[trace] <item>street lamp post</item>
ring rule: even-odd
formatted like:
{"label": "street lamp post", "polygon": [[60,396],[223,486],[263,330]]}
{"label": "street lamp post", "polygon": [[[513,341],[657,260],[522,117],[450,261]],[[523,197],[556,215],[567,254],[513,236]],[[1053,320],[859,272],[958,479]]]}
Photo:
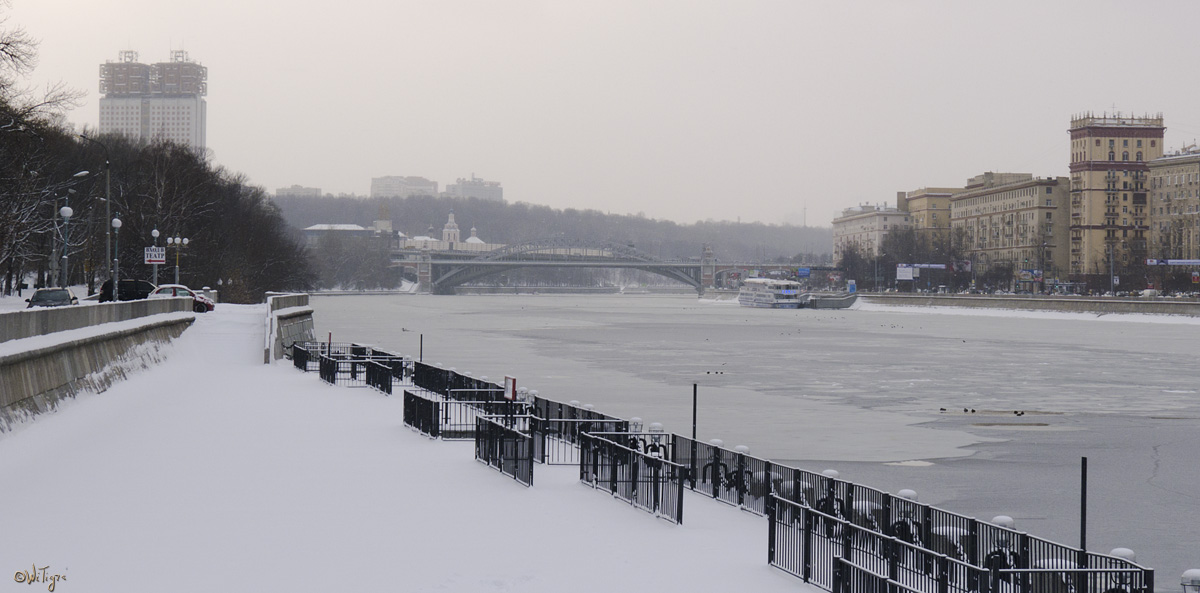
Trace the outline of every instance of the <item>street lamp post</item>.
{"label": "street lamp post", "polygon": [[180,283],[180,251],[189,244],[189,239],[177,237],[168,237],[167,242],[169,246],[174,246],[176,254],[176,260],[174,280],[175,285]]}
{"label": "street lamp post", "polygon": [[[155,263],[152,264],[153,282],[157,287],[158,284],[158,266],[157,259],[154,259]],[[157,248],[157,239],[160,234],[157,229],[153,229],[151,233],[153,240],[153,245]]]}
{"label": "street lamp post", "polygon": [[[111,167],[108,148],[105,144],[99,141],[82,134],[78,136],[86,141],[94,143],[100,146],[104,150],[105,156],[105,176],[106,180],[105,193],[105,220],[112,218],[111,211]],[[108,262],[108,278],[113,279],[112,254],[112,241],[111,232],[106,229],[106,251],[105,258]],[[115,300],[115,281],[114,283],[114,301]]]}
{"label": "street lamp post", "polygon": [[66,205],[59,210],[59,214],[64,221],[63,242],[61,258],[61,277],[60,286],[65,287],[68,285],[68,257],[69,235],[69,221],[74,213],[73,209]]}
{"label": "street lamp post", "polygon": [[114,217],[111,221],[111,227],[115,235],[114,240],[114,245],[116,249],[113,253],[113,258],[110,262],[112,273],[113,301],[119,301],[119,232],[123,222],[118,218]]}

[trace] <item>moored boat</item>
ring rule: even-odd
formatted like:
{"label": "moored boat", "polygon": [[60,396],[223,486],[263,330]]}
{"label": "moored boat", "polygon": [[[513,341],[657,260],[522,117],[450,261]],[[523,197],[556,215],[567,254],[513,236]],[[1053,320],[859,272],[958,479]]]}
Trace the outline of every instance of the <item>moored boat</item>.
{"label": "moored boat", "polygon": [[799,283],[791,281],[765,278],[750,278],[745,281],[738,294],[738,301],[741,306],[767,308],[798,308],[802,306],[801,288]]}

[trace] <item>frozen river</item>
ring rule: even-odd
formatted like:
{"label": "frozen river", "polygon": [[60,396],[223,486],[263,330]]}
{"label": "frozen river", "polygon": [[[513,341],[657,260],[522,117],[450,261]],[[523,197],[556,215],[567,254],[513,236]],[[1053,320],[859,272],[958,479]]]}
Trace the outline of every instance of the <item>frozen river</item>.
{"label": "frozen river", "polygon": [[904,487],[917,490],[922,501],[985,520],[1002,513],[1015,517],[1019,529],[1063,543],[1079,544],[1080,457],[1089,457],[1088,549],[1105,553],[1116,546],[1132,548],[1142,563],[1157,569],[1157,589],[1176,591],[1182,570],[1200,567],[1200,364],[1200,319],[944,309],[892,308],[863,304],[853,311],[761,310],[683,296],[403,296],[314,297],[318,334],[416,356],[424,334],[424,359],[497,380],[507,374],[550,399],[591,403],[602,412],[663,422],[669,431],[690,435],[692,383],[699,384],[699,438],[749,445],[752,454],[814,470],[837,468],[845,479],[893,492]]}

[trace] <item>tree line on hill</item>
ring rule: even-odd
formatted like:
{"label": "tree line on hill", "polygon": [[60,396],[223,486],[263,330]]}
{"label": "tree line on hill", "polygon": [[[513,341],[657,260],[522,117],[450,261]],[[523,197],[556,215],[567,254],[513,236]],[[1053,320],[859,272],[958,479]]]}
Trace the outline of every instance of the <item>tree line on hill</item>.
{"label": "tree line on hill", "polygon": [[[79,94],[58,86],[36,95],[18,84],[36,61],[36,44],[22,29],[5,27],[0,19],[0,270],[3,294],[19,293],[30,276],[36,286],[60,284],[59,263],[67,263],[67,284],[86,284],[90,293],[107,278],[106,232],[110,234],[120,278],[151,279],[151,266],[144,264],[144,248],[153,244],[152,229],[161,232],[156,244],[165,245],[167,237],[186,237],[190,241],[179,254],[181,284],[219,288],[223,302],[260,302],[266,290],[308,289],[315,279],[302,244],[263,190],[248,184],[243,176],[224,170],[190,148],[167,142],[137,142],[118,135],[77,134],[63,119],[63,113],[76,104]],[[168,249],[167,264],[159,267],[163,282],[174,277],[177,252]],[[116,231],[105,215],[109,213],[123,223]],[[63,206],[71,208],[71,217],[62,218]]]}
{"label": "tree line on hill", "polygon": [[[409,236],[429,235],[439,240],[449,214],[453,212],[464,241],[474,226],[481,239],[488,243],[511,244],[563,236],[586,243],[631,245],[646,255],[665,260],[683,260],[702,257],[705,244],[711,246],[718,260],[765,263],[794,263],[798,265],[831,265],[832,230],[828,228],[708,221],[686,224],[640,216],[608,214],[597,210],[559,209],[520,202],[514,203],[466,198],[419,196],[399,198],[277,196],[274,200],[286,220],[299,230],[317,224],[357,224],[366,227],[376,220],[389,220],[395,229]],[[379,248],[364,241],[328,238],[313,250],[314,265],[318,272],[318,284],[327,287],[389,288],[400,280],[395,271],[385,271]],[[608,273],[593,270],[583,275],[551,270],[525,270],[512,275],[528,282],[595,284],[612,281]]]}

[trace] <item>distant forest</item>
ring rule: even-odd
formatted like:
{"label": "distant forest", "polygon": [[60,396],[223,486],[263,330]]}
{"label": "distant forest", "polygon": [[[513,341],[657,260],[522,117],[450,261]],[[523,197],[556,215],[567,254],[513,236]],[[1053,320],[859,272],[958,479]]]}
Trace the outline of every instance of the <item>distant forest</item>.
{"label": "distant forest", "polygon": [[476,226],[480,238],[489,243],[511,244],[557,236],[576,238],[582,241],[630,245],[651,256],[662,259],[687,259],[701,256],[705,244],[711,245],[717,258],[724,261],[769,262],[793,262],[799,264],[819,265],[832,263],[832,228],[709,221],[685,224],[636,216],[608,214],[595,210],[557,209],[538,205],[479,200],[474,198],[425,197],[395,198],[282,196],[273,198],[284,219],[297,230],[316,224],[357,224],[365,227],[382,216],[392,222],[393,228],[411,236],[428,234],[439,239],[449,213],[453,211],[463,239],[469,237],[471,228]]}

